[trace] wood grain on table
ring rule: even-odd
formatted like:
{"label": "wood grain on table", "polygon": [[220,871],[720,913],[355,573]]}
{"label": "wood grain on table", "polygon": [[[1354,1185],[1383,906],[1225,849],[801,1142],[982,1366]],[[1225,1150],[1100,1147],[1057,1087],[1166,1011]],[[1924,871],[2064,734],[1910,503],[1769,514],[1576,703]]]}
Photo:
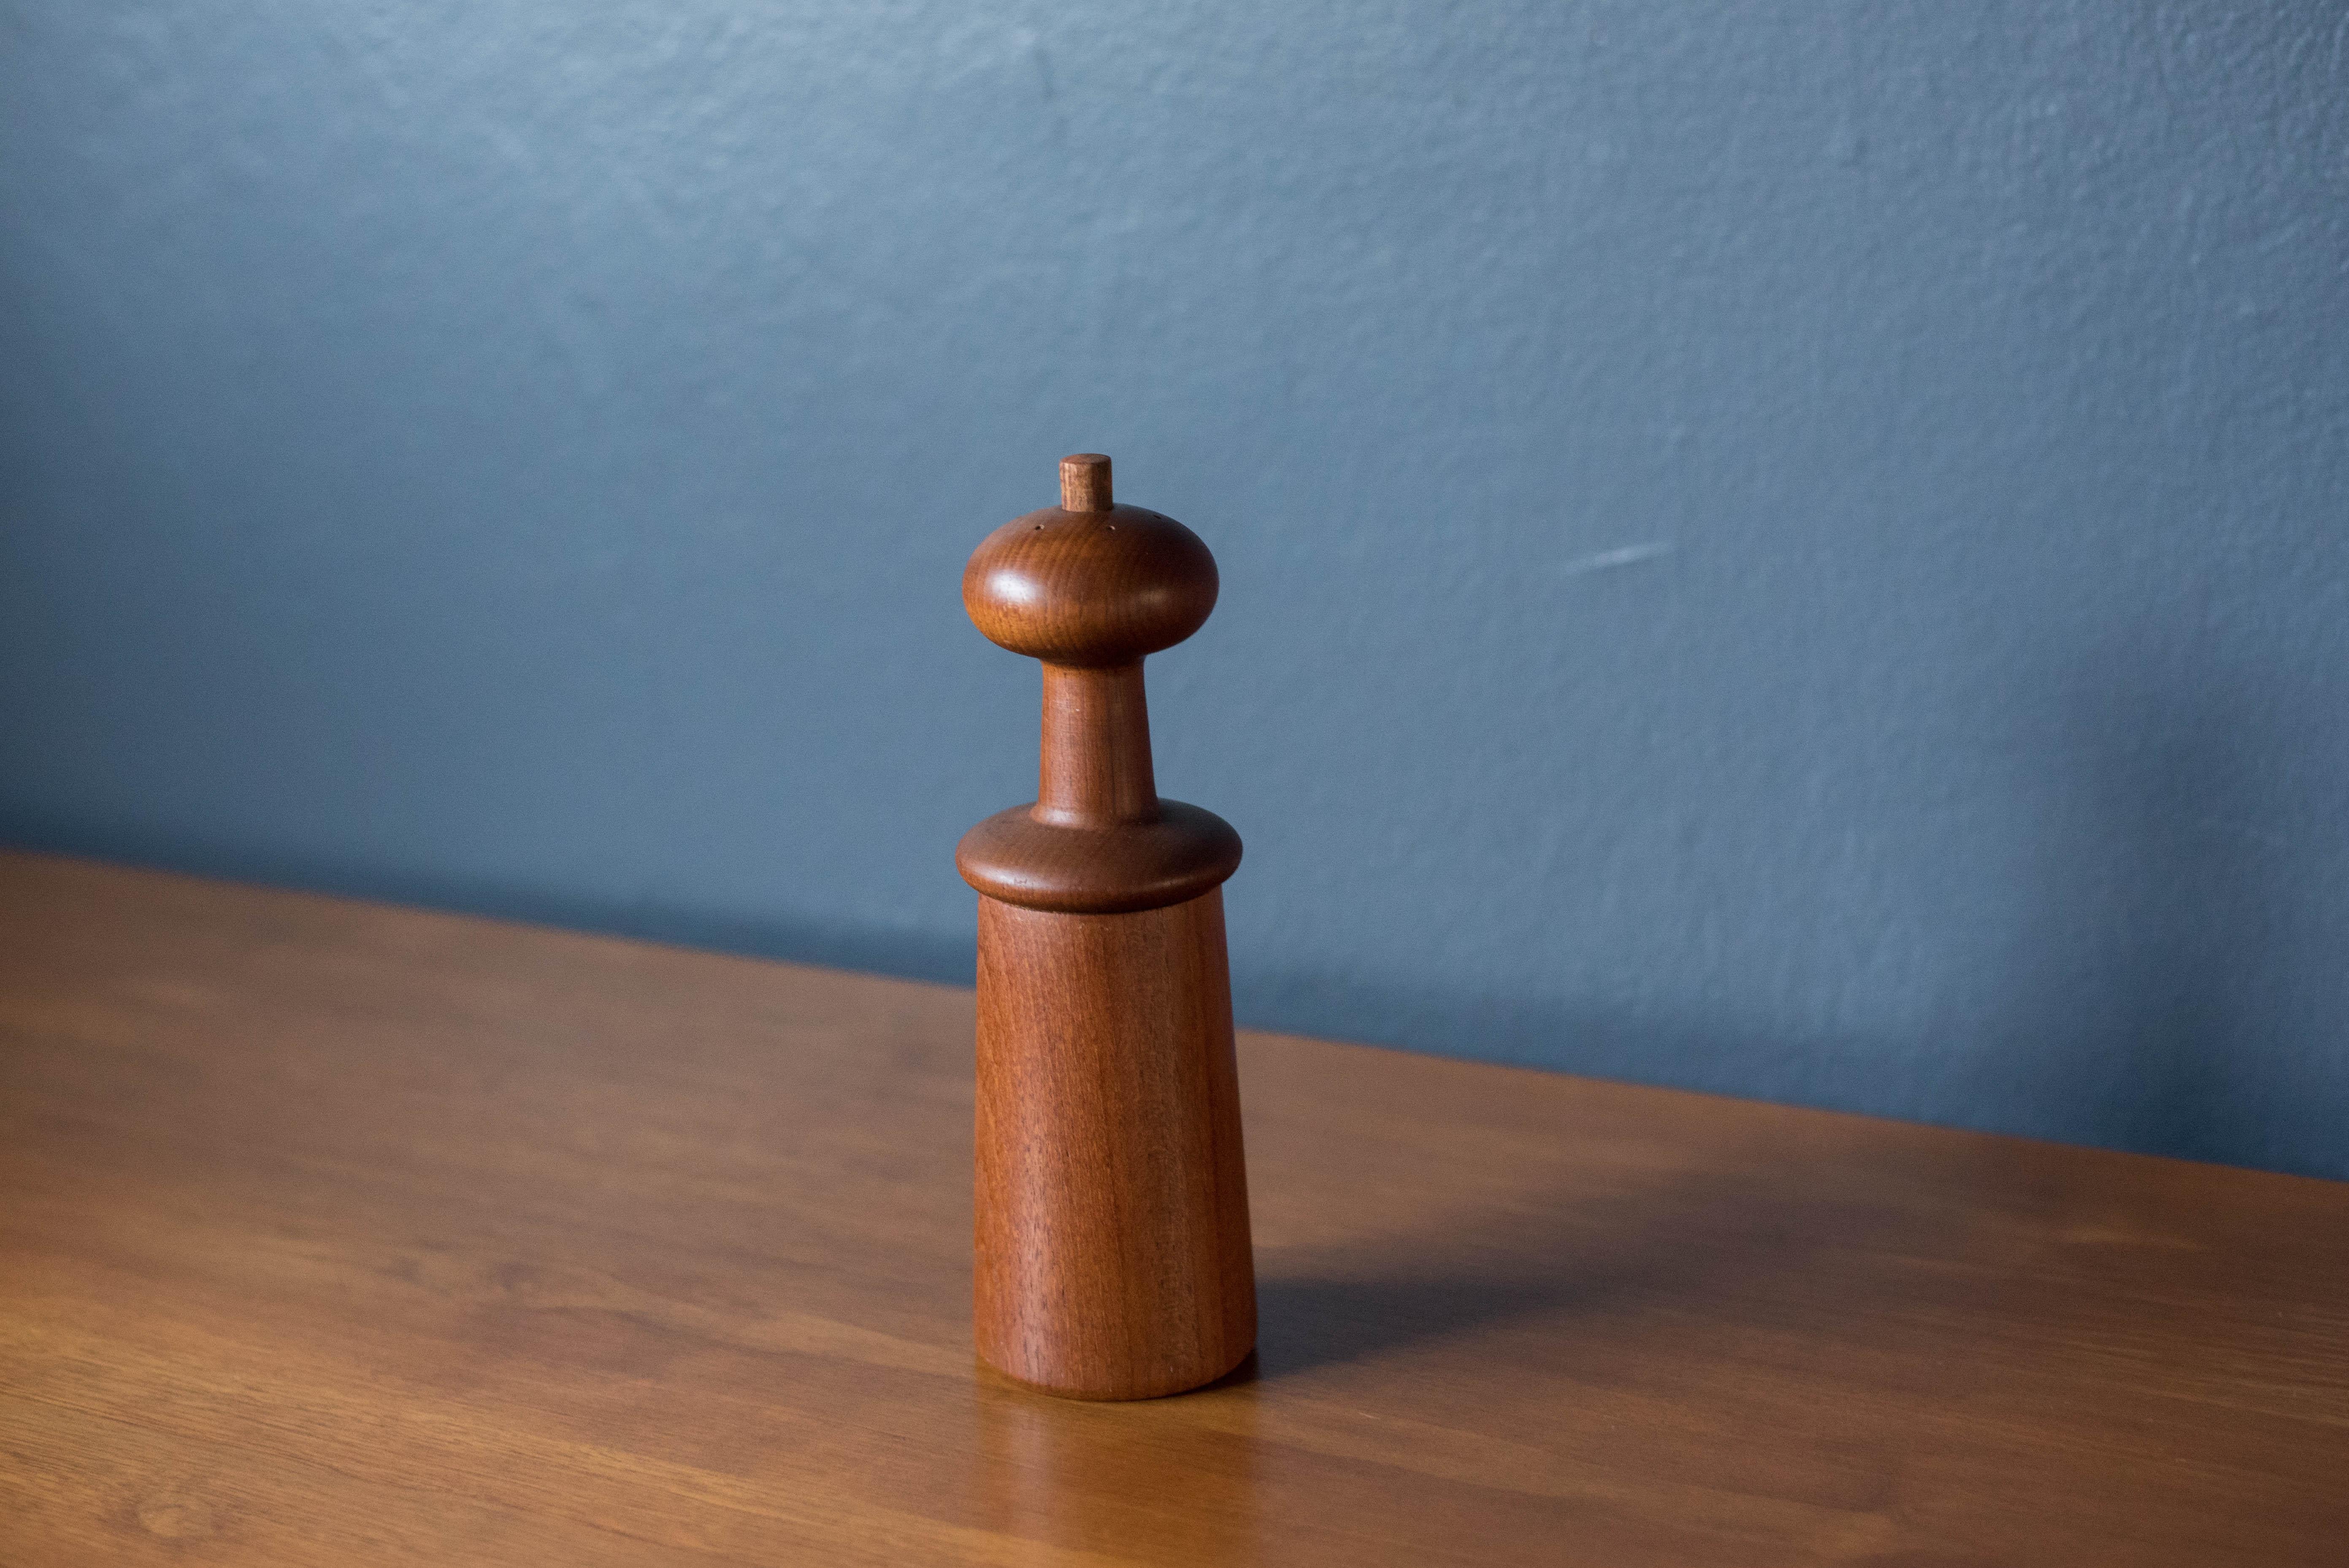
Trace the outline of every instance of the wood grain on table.
{"label": "wood grain on table", "polygon": [[0,855],[0,1563],[856,1564],[2342,1564],[2349,1562],[2349,1185],[2073,1149],[1258,1034],[1240,1046],[1263,1309],[1258,1358],[1206,1392],[1120,1407],[1051,1401],[978,1372],[968,1330],[973,1003],[968,992],[52,859]]}

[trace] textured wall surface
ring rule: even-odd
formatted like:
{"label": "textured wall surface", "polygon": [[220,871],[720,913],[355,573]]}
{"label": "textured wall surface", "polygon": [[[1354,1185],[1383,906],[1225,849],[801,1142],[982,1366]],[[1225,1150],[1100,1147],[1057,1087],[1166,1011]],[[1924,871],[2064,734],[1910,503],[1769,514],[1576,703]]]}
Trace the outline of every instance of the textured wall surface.
{"label": "textured wall surface", "polygon": [[4,0],[0,59],[0,838],[23,843],[941,977],[968,976],[974,908],[949,860],[963,827],[1033,789],[1036,676],[962,619],[958,569],[988,528],[1050,498],[1062,451],[1112,451],[1123,497],[1190,521],[1222,560],[1224,603],[1195,642],[1152,662],[1162,788],[1226,814],[1249,842],[1229,903],[1244,1021],[1671,1084],[2349,1177],[2349,15],[2338,4],[1265,4],[1165,0],[1069,5]]}

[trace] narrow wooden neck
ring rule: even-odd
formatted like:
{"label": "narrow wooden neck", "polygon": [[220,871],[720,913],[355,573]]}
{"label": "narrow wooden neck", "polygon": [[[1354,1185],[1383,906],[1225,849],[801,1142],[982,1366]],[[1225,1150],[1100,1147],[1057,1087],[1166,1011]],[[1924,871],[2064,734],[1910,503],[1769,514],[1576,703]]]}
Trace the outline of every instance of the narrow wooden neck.
{"label": "narrow wooden neck", "polygon": [[1142,663],[1138,661],[1104,667],[1072,667],[1046,663],[1043,666],[1042,727],[1039,798],[1032,814],[1039,820],[1063,826],[1103,827],[1126,822],[1149,822],[1158,818]]}

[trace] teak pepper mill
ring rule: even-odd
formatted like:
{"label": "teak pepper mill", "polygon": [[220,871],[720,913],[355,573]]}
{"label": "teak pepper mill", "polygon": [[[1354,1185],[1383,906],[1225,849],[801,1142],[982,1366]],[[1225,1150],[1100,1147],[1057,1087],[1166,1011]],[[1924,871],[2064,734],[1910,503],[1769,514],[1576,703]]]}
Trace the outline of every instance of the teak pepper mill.
{"label": "teak pepper mill", "polygon": [[1155,795],[1142,660],[1190,636],[1207,618],[1218,595],[1216,562],[1200,539],[1170,517],[1112,502],[1109,458],[1081,453],[1061,461],[1061,505],[1024,515],[993,532],[974,552],[962,580],[967,612],[993,643],[1044,662],[1039,799],[986,819],[960,841],[957,867],[978,893],[975,1321],[978,1354],[1011,1378],[1052,1394],[1094,1399],[1145,1398],[1195,1387],[1233,1370],[1255,1345],[1256,1305],[1221,891],[1242,858],[1238,835],[1213,813]]}

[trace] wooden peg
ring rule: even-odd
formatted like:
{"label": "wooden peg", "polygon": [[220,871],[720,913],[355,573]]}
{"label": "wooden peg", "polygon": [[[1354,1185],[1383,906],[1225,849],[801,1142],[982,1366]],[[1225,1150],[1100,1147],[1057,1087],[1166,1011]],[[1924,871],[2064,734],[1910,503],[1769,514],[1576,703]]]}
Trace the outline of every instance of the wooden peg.
{"label": "wooden peg", "polygon": [[1220,885],[1239,864],[1239,838],[1214,814],[1155,795],[1142,660],[1195,633],[1215,606],[1218,576],[1210,552],[1187,528],[1154,511],[1113,503],[1108,457],[1079,453],[1061,461],[1062,505],[1017,518],[982,542],[964,573],[963,598],[973,621],[995,643],[1044,663],[1039,798],[982,821],[959,844],[957,866],[979,896],[975,1320],[979,1355],[1009,1377],[1050,1393],[1094,1399],[1143,1398],[1192,1388],[1230,1372],[1255,1345],[1255,1296]]}
{"label": "wooden peg", "polygon": [[1094,453],[1068,455],[1061,463],[1061,510],[1073,513],[1105,511],[1112,508],[1112,459],[1106,455]]}

